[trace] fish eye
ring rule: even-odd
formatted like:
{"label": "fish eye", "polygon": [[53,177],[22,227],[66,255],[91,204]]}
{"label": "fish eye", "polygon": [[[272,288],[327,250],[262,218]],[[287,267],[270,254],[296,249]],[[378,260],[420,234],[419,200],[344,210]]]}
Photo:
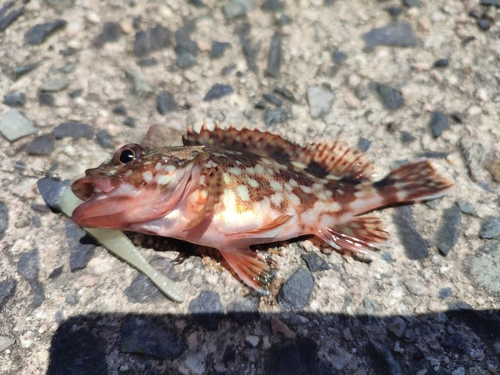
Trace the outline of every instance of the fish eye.
{"label": "fish eye", "polygon": [[138,159],[143,155],[143,151],[142,147],[137,144],[130,144],[123,147],[116,152],[113,161],[116,164],[125,164]]}

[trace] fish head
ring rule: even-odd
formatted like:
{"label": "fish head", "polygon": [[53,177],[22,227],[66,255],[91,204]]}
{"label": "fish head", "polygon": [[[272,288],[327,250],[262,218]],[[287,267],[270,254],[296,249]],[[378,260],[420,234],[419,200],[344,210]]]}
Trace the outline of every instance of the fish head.
{"label": "fish head", "polygon": [[85,177],[76,180],[72,185],[73,193],[84,202],[73,211],[72,220],[77,224],[84,227],[95,228],[127,229],[131,225],[140,224],[159,219],[172,210],[181,197],[185,189],[197,157],[203,154],[200,147],[173,147],[154,150],[146,150],[137,144],[129,144],[120,148],[114,155],[109,163],[103,163],[99,167],[86,170]]}

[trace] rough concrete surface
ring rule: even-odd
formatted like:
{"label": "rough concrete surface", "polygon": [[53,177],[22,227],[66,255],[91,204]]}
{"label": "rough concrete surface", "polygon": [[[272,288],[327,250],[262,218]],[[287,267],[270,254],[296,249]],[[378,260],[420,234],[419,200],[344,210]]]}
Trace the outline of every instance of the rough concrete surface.
{"label": "rough concrete surface", "polygon": [[[500,227],[500,162],[500,34],[498,2],[471,0],[418,1],[308,0],[189,0],[108,1],[86,0],[17,0],[0,4],[0,116],[0,161],[0,374],[492,374],[500,372]],[[364,143],[380,177],[402,162],[422,157],[431,158],[438,171],[457,184],[454,193],[437,201],[416,204],[404,213],[405,223],[395,223],[397,207],[376,211],[391,235],[391,241],[371,263],[335,252],[316,238],[302,238],[273,246],[271,254],[278,271],[269,296],[259,296],[225,270],[203,262],[195,247],[183,242],[131,234],[145,259],[163,258],[152,263],[180,283],[188,298],[180,305],[158,294],[136,270],[99,247],[83,256],[81,266],[71,271],[67,219],[48,210],[37,188],[38,171],[45,169],[71,180],[110,158],[113,150],[126,143],[142,141],[151,125],[160,124],[145,141],[177,145],[189,125],[197,129],[204,123],[256,127],[298,142],[341,139],[351,147]],[[316,253],[330,266],[310,271],[302,254]],[[399,237],[411,231],[424,251],[412,257],[412,242]],[[279,302],[291,288],[301,304]],[[298,271],[309,284],[304,292],[297,278],[289,279]],[[188,258],[183,263],[171,264],[180,253]],[[460,210],[451,209],[460,201]]]}

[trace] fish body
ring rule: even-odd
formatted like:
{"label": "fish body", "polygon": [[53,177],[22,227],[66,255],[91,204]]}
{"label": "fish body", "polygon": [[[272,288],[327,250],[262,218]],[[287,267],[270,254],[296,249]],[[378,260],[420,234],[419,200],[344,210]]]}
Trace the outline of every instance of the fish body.
{"label": "fish body", "polygon": [[190,129],[183,140],[184,146],[146,150],[136,144],[126,145],[117,151],[110,162],[86,171],[86,176],[75,181],[72,186],[74,194],[86,201],[75,210],[72,217],[75,223],[85,227],[128,230],[175,238],[218,249],[232,269],[249,285],[264,293],[272,272],[264,261],[248,247],[252,245],[280,241],[304,235],[317,235],[336,249],[346,249],[354,252],[371,253],[377,244],[387,241],[388,235],[378,217],[358,215],[390,204],[438,197],[449,193],[454,185],[438,175],[428,161],[420,160],[401,166],[380,181],[372,182],[373,166],[365,154],[347,147],[341,143],[316,143],[300,146],[287,141],[276,135],[256,130],[230,128],[226,130],[217,127],[212,132],[204,126],[198,134]]}

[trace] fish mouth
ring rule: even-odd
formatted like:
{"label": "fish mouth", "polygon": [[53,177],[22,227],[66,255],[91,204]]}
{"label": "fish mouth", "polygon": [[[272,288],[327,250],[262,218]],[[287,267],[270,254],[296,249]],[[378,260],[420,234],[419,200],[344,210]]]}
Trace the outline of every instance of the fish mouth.
{"label": "fish mouth", "polygon": [[73,183],[71,187],[73,192],[76,196],[84,201],[86,201],[96,194],[104,193],[108,193],[112,191],[118,187],[121,183],[121,179],[117,178],[109,177],[84,177],[77,180]]}

